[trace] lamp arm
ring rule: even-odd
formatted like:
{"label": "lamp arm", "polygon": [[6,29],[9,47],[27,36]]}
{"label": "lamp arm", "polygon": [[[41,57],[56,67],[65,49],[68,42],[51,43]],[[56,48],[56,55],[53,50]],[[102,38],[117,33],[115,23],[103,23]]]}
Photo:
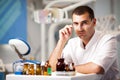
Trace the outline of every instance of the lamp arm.
{"label": "lamp arm", "polygon": [[21,55],[17,48],[13,45],[12,45],[14,48],[20,59],[26,60],[25,59],[24,57],[23,59],[22,53]]}

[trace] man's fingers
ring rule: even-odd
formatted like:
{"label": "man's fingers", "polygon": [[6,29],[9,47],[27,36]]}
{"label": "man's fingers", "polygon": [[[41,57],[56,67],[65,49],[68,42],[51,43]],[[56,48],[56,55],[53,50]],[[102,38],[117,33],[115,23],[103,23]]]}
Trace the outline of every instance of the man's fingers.
{"label": "man's fingers", "polygon": [[66,35],[70,36],[72,33],[72,25],[66,25],[65,27],[60,30],[60,32],[62,35]]}
{"label": "man's fingers", "polygon": [[67,24],[66,29],[67,34],[71,34],[72,32],[72,25],[68,25]]}

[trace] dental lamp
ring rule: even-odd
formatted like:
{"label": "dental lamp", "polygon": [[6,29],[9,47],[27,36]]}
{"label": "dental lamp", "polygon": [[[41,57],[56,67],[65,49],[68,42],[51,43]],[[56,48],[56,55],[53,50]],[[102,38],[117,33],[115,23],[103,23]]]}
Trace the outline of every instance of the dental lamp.
{"label": "dental lamp", "polygon": [[[61,3],[61,5],[66,3],[66,4],[69,4],[68,6],[62,8],[61,11],[65,14],[65,18],[68,19],[68,11],[73,10],[75,8],[81,5],[85,5],[89,3],[96,2],[96,0],[56,0],[51,2],[45,7],[45,9],[53,8],[53,5],[58,4],[58,3]],[[59,7],[58,9],[60,9]],[[70,3],[72,3],[70,4]],[[63,16],[62,17],[63,17]]]}

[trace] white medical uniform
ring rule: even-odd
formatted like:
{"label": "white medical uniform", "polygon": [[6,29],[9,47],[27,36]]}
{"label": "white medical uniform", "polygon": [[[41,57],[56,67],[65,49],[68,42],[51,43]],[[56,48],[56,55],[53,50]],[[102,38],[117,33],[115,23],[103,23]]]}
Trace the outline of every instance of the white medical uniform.
{"label": "white medical uniform", "polygon": [[70,39],[64,49],[63,52],[62,56],[65,58],[65,62],[69,63],[73,62],[76,65],[84,64],[90,62],[92,62],[98,65],[99,65],[104,68],[105,73],[102,78],[101,80],[116,80],[116,78],[119,72],[118,68],[118,64],[117,60],[118,62],[117,53],[117,46],[116,46],[117,44],[116,37],[109,34],[106,35],[100,32],[96,31],[95,32],[95,33],[89,42],[84,49],[83,45],[82,40],[78,37]]}

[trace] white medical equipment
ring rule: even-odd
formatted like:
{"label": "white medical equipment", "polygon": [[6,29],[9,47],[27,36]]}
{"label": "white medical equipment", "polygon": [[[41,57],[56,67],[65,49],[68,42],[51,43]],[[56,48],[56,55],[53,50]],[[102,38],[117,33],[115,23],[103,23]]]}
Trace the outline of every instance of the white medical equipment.
{"label": "white medical equipment", "polygon": [[[89,3],[95,2],[97,0],[57,0],[53,1],[48,4],[47,5],[45,8],[46,9],[57,7],[59,8],[57,9],[61,9],[62,13],[63,15],[64,13],[64,17],[62,18],[66,19],[64,18],[68,19],[68,11],[72,10],[77,7],[81,5],[85,5]],[[55,7],[55,5],[56,5],[56,6]],[[59,5],[61,6],[58,6]]]}
{"label": "white medical equipment", "polygon": [[13,49],[14,47],[14,49],[18,55],[20,59],[23,59],[23,56],[29,54],[31,49],[27,42],[23,41],[25,40],[17,39],[11,39],[9,40],[9,44]]}
{"label": "white medical equipment", "polygon": [[5,67],[2,60],[0,58],[0,80],[4,80],[5,78]]}
{"label": "white medical equipment", "polygon": [[10,39],[9,41],[9,45],[13,48],[18,55],[20,59],[21,60],[17,59],[19,60],[13,62],[13,67],[12,65],[14,73],[18,75],[21,75],[22,73],[24,63],[27,63],[25,62],[30,63],[34,63],[32,64],[41,63],[39,61],[33,60],[28,60],[24,58],[24,56],[29,54],[31,49],[28,43],[23,40],[19,39]]}
{"label": "white medical equipment", "polygon": [[0,58],[0,72],[5,72],[5,68],[2,60]]}
{"label": "white medical equipment", "polygon": [[23,40],[19,39],[10,39],[8,43],[9,43],[9,44],[15,51],[18,55],[20,59],[21,60],[18,60],[14,62],[13,63],[12,68],[13,66],[13,70],[15,74],[22,74],[23,62],[23,61],[26,59],[22,57],[29,54],[31,49],[28,43]]}

